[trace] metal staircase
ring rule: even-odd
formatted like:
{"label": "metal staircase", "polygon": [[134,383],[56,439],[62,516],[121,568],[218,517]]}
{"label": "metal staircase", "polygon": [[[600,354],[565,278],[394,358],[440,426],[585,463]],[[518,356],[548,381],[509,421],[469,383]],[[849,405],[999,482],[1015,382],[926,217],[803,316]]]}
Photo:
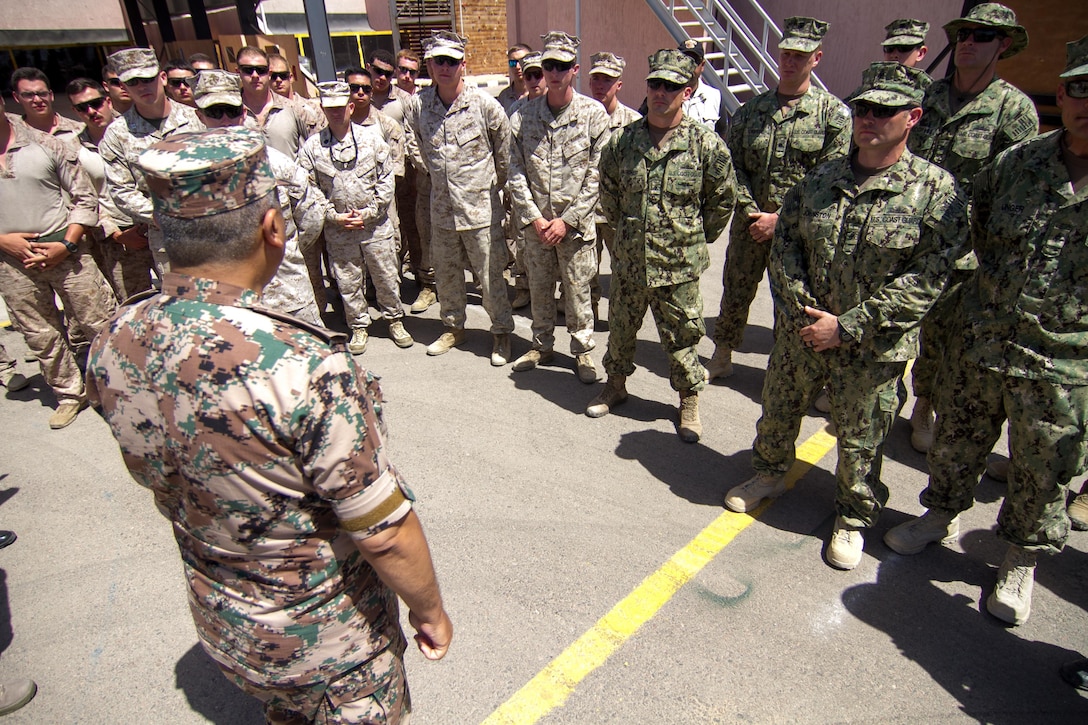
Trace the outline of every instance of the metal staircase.
{"label": "metal staircase", "polygon": [[[707,65],[702,79],[720,90],[729,113],[735,113],[744,101],[777,85],[779,79],[777,59],[781,31],[756,0],[645,0],[678,43],[690,38],[703,44]],[[826,86],[813,74],[812,83],[826,91]]]}
{"label": "metal staircase", "polygon": [[452,0],[389,0],[394,52],[398,52],[403,48],[410,48],[422,57],[422,41],[437,30],[450,30],[454,28],[454,5]]}

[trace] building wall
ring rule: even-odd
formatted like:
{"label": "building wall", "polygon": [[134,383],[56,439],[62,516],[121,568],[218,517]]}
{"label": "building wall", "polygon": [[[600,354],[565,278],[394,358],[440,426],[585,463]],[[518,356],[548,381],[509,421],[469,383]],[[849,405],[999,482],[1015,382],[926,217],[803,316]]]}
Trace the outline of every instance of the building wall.
{"label": "building wall", "polygon": [[473,0],[461,2],[456,5],[455,26],[458,31],[469,39],[466,54],[467,74],[498,74],[505,75],[507,71],[507,0]]}

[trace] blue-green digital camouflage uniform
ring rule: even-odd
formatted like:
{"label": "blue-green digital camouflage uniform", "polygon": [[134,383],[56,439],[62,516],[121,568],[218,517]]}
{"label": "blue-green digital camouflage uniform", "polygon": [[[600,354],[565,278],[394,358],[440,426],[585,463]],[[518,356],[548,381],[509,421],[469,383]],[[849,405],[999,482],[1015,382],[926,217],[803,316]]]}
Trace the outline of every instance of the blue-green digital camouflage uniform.
{"label": "blue-green digital camouflage uniform", "polygon": [[[831,417],[838,429],[837,512],[850,526],[872,527],[889,494],[880,479],[882,444],[906,395],[900,380],[907,361],[916,355],[921,319],[937,297],[966,233],[966,198],[947,172],[905,151],[897,163],[859,187],[849,157],[831,161],[815,169],[787,194],[772,244],[769,271],[777,318],[775,339],[762,392],[763,415],[758,423],[752,463],[757,472],[782,476],[792,467],[801,420],[814,393],[826,382],[832,406]],[[842,345],[819,353],[803,345],[800,330],[816,321],[804,312],[805,305],[838,315]]]}
{"label": "blue-green digital camouflage uniform", "polygon": [[740,346],[747,322],[748,312],[767,267],[770,242],[757,242],[751,237],[749,213],[778,211],[787,192],[806,174],[822,162],[845,156],[850,148],[851,124],[849,111],[843,102],[829,93],[812,86],[791,109],[783,111],[775,89],[769,90],[745,103],[730,122],[728,144],[736,170],[738,185],[738,203],[730,230],[730,239],[723,271],[723,295],[713,334],[714,344],[733,350]]}
{"label": "blue-green digital camouflage uniform", "polygon": [[[952,79],[935,80],[926,91],[921,122],[911,131],[908,144],[912,152],[948,170],[971,198],[971,181],[979,171],[1002,151],[1037,134],[1039,126],[1038,114],[1032,101],[1022,92],[1007,82],[995,78],[984,91],[957,111],[952,111]],[[961,286],[977,265],[969,246],[965,244],[965,255],[955,261],[946,289],[923,322],[921,352],[912,369],[913,387],[916,396],[934,401],[938,397],[937,376],[943,363],[947,334],[957,314]]]}
{"label": "blue-green digital camouflage uniform", "polygon": [[728,148],[714,132],[686,116],[658,150],[650,138],[647,120],[633,123],[614,133],[602,153],[600,169],[600,198],[605,218],[615,231],[612,246],[612,282],[610,294],[608,347],[602,363],[609,377],[632,375],[637,336],[648,306],[654,315],[663,348],[669,359],[671,386],[678,391],[698,391],[705,387],[705,372],[695,348],[705,333],[699,278],[709,265],[708,242],[712,242],[723,232],[736,201],[736,177]]}
{"label": "blue-green digital camouflage uniform", "polygon": [[100,405],[134,480],[152,490],[161,513],[173,523],[189,587],[190,608],[204,649],[240,687],[264,701],[270,710],[290,710],[313,720],[315,713],[372,697],[384,698],[391,723],[408,704],[400,657],[406,644],[399,628],[397,599],[360,554],[355,539],[370,536],[407,515],[413,499],[383,447],[382,395],[375,378],[357,367],[346,350],[346,337],[257,309],[257,293],[224,283],[167,273],[161,294],[123,309],[94,342],[87,382],[93,402]]}
{"label": "blue-green digital camouflage uniform", "polygon": [[928,455],[930,482],[920,499],[927,508],[956,513],[969,508],[987,456],[1008,418],[1011,465],[1008,488],[997,522],[1000,536],[1023,547],[1057,551],[1064,545],[1070,527],[1065,507],[1066,485],[1086,464],[1085,438],[1088,427],[1088,245],[1084,244],[1088,221],[1088,188],[1074,193],[1061,155],[1062,130],[1040,136],[1005,152],[975,178],[972,208],[972,240],[979,268],[963,287],[962,311],[952,335],[942,378],[944,406],[937,420],[934,444]]}

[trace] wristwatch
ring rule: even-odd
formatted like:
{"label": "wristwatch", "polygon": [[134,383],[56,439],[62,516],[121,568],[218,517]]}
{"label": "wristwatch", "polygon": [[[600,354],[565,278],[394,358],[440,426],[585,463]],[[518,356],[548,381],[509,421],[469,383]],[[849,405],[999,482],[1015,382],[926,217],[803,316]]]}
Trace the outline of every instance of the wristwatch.
{"label": "wristwatch", "polygon": [[78,254],[79,250],[78,244],[69,241],[65,239],[62,242],[70,254]]}

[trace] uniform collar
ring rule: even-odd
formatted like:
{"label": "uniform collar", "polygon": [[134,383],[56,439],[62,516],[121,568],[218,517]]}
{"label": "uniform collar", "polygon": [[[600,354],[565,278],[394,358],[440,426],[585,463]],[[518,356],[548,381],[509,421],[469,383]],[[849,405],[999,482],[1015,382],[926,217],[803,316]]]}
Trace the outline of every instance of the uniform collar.
{"label": "uniform collar", "polygon": [[164,274],[162,285],[163,296],[169,296],[211,304],[245,307],[252,307],[258,304],[259,296],[255,291],[217,280],[195,277],[169,272]]}

